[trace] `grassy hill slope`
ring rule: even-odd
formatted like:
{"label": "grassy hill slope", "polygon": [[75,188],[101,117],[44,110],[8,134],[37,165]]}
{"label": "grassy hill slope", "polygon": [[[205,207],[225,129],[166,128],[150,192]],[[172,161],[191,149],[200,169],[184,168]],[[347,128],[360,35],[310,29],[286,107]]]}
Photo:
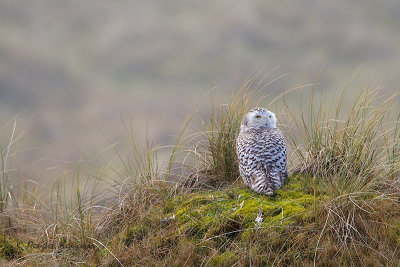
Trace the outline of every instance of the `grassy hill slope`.
{"label": "grassy hill slope", "polygon": [[[399,158],[399,116],[392,113],[392,106],[396,101],[396,96],[382,96],[379,90],[360,89],[353,99],[352,109],[344,110],[342,104],[349,94],[347,89],[337,92],[336,96],[317,95],[315,88],[307,90],[294,90],[275,99],[268,108],[275,108],[289,148],[290,177],[286,185],[272,197],[257,194],[244,186],[239,177],[234,146],[241,119],[248,109],[257,105],[260,98],[260,84],[250,77],[225,105],[213,104],[209,117],[201,116],[204,122],[199,130],[191,131],[189,118],[178,134],[167,164],[162,169],[156,156],[160,148],[149,139],[145,148],[137,147],[133,133],[131,137],[131,151],[125,155],[115,151],[120,165],[103,165],[96,173],[86,171],[84,163],[65,175],[65,183],[58,179],[49,193],[50,199],[36,194],[35,188],[12,189],[8,185],[7,161],[12,150],[12,141],[2,149],[0,257],[5,264],[48,265],[168,266],[257,266],[318,265],[322,266],[353,265],[396,265],[400,259]],[[296,107],[287,105],[286,98],[295,92],[300,105]],[[98,190],[96,185],[107,180],[109,187]]]}

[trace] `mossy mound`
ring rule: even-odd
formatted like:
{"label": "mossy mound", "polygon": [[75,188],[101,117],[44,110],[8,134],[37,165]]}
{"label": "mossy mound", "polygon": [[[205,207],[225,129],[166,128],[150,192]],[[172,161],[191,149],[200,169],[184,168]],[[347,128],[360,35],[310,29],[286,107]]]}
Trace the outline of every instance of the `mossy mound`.
{"label": "mossy mound", "polygon": [[[382,246],[393,259],[398,257],[398,231],[387,227],[395,218],[398,222],[399,212],[393,213],[398,204],[381,200],[369,194],[358,196],[354,203],[343,200],[336,202],[329,201],[328,196],[317,191],[310,182],[310,177],[301,176],[291,177],[283,188],[276,191],[275,197],[268,197],[254,192],[238,182],[219,190],[204,190],[174,195],[160,194],[160,200],[146,207],[146,212],[139,216],[133,217],[119,228],[117,235],[112,235],[106,244],[113,249],[113,254],[125,265],[156,266],[196,266],[200,265],[209,266],[271,266],[307,266],[319,261],[331,266],[344,265],[353,261],[353,255],[363,254],[355,264],[368,262],[372,265],[388,261],[378,251]],[[353,214],[357,214],[352,223],[352,238],[363,244],[364,248],[360,253],[359,246],[352,246],[344,250],[342,244],[349,241],[338,238],[337,231],[342,231],[342,218],[348,218]],[[106,250],[99,256],[103,261],[106,256],[111,264],[117,264],[114,258],[109,256]],[[383,245],[375,240],[385,240]],[[385,232],[390,238],[382,237]],[[330,211],[336,212],[333,216]]]}
{"label": "mossy mound", "polygon": [[280,190],[277,191],[275,197],[270,197],[253,192],[252,190],[243,186],[232,187],[219,191],[207,191],[192,193],[187,195],[177,196],[168,203],[165,209],[168,218],[174,218],[179,226],[179,231],[184,233],[202,238],[206,238],[218,235],[234,235],[238,233],[242,233],[249,229],[260,228],[267,228],[272,226],[283,227],[293,222],[296,217],[301,217],[307,214],[315,200],[313,195],[302,192],[300,184],[292,180]]}
{"label": "mossy mound", "polygon": [[[272,240],[276,247],[283,247],[286,242],[287,233],[292,233],[293,228],[305,219],[313,217],[314,205],[318,200],[306,190],[299,177],[292,177],[283,188],[277,191],[274,197],[258,194],[241,184],[235,184],[219,190],[198,191],[174,196],[166,199],[150,209],[146,216],[133,220],[122,229],[117,236],[110,241],[111,247],[118,245],[123,252],[118,256],[127,264],[149,264],[156,261],[163,264],[172,265],[179,265],[183,262],[196,264],[205,260],[212,266],[228,266],[239,262],[246,254],[248,249],[261,254],[265,252],[262,248],[268,247],[267,240]],[[267,262],[277,255],[255,257]],[[146,258],[141,257],[146,254]]]}

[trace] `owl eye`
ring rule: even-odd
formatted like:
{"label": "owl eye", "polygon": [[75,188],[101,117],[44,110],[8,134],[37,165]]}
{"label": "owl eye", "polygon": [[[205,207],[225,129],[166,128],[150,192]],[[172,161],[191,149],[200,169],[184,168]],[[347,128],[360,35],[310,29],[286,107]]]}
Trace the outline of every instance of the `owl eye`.
{"label": "owl eye", "polygon": [[260,115],[256,115],[256,116],[254,117],[258,119],[262,117]]}
{"label": "owl eye", "polygon": [[272,115],[269,115],[269,118],[272,118]]}

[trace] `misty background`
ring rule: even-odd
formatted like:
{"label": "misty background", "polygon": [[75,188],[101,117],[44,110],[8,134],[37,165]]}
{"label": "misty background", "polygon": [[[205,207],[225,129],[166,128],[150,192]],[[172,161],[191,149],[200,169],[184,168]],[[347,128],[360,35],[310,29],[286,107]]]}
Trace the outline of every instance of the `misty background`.
{"label": "misty background", "polygon": [[157,134],[159,144],[170,145],[187,114],[196,106],[206,113],[209,106],[209,90],[215,86],[222,99],[226,99],[238,88],[250,72],[262,69],[262,75],[274,70],[266,79],[266,83],[280,77],[264,89],[266,94],[276,95],[297,84],[313,82],[324,64],[319,80],[321,90],[327,91],[342,88],[359,67],[356,84],[376,86],[384,85],[387,91],[396,91],[400,82],[400,2],[395,0],[375,1],[370,0],[358,1],[353,0],[319,1],[302,0],[292,1],[269,1],[259,0],[237,1],[219,0],[185,1],[165,0],[161,1],[47,0],[24,1],[0,0],[0,143],[5,148],[12,131],[15,117],[17,120],[17,134],[27,132],[18,143],[13,165],[20,179],[34,179],[59,172],[71,161],[78,161],[85,154],[99,154],[111,144],[119,144],[118,148],[123,150],[128,138],[121,120],[132,121],[138,140],[143,140],[147,128],[150,134]]}

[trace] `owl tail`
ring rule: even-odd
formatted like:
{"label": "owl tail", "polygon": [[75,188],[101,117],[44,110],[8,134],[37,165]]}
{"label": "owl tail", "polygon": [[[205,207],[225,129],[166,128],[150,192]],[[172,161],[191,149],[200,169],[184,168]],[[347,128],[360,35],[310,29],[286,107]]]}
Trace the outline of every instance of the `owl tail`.
{"label": "owl tail", "polygon": [[273,184],[272,184],[270,179],[265,174],[261,175],[252,174],[252,182],[250,186],[252,190],[258,193],[265,194],[268,196],[272,196],[274,192],[274,189]]}
{"label": "owl tail", "polygon": [[267,175],[269,178],[274,189],[280,189],[283,185],[285,179],[284,178],[281,172],[277,171],[275,171],[269,170],[267,174]]}

